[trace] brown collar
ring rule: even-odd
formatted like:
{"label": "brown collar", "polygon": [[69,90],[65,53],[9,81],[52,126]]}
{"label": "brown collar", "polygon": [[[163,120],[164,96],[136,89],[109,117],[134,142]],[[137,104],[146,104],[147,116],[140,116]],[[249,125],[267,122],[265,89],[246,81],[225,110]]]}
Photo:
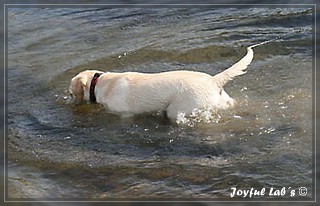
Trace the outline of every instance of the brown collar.
{"label": "brown collar", "polygon": [[96,103],[95,88],[97,82],[99,78],[103,73],[95,73],[91,82],[90,87],[90,100],[92,103]]}

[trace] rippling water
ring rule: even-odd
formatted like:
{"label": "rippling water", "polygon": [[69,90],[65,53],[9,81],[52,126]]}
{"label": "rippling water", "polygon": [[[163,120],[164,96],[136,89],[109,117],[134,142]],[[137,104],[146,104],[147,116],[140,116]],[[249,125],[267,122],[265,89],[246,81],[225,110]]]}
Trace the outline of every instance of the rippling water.
{"label": "rippling water", "polygon": [[[312,9],[306,8],[90,8],[8,8],[8,137],[9,161],[8,174],[9,198],[105,198],[196,198],[210,200],[229,200],[232,186],[239,189],[286,188],[296,189],[304,186],[309,190],[304,200],[311,200],[312,193]],[[187,123],[178,125],[157,114],[141,115],[130,118],[122,118],[108,113],[99,105],[86,104],[77,106],[68,102],[67,90],[72,76],[85,69],[96,69],[108,71],[124,71],[157,72],[172,70],[193,70],[214,74],[229,67],[244,55],[246,46],[271,39],[278,39],[268,44],[255,49],[255,57],[246,75],[237,78],[226,86],[226,91],[237,101],[237,106],[229,110],[210,113],[209,118],[198,116],[188,119]],[[293,198],[286,195],[280,199]]]}

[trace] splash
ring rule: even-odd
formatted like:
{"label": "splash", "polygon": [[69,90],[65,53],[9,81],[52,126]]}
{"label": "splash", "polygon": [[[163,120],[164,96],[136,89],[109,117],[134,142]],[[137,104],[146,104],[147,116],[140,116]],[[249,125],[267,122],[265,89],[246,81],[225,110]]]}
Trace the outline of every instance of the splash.
{"label": "splash", "polygon": [[177,116],[176,123],[179,125],[185,125],[190,127],[194,127],[197,123],[219,123],[221,119],[221,115],[215,110],[211,108],[207,108],[201,109],[195,108],[190,115],[186,115],[185,113],[179,112]]}

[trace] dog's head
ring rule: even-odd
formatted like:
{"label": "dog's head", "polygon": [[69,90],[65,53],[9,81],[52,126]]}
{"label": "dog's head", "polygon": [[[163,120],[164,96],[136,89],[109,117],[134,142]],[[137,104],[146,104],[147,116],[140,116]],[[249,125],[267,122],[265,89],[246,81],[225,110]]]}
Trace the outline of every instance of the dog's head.
{"label": "dog's head", "polygon": [[87,70],[82,72],[81,72],[77,75],[71,79],[71,81],[69,89],[70,94],[75,101],[79,103],[80,102],[84,100],[87,101],[89,101],[90,97],[89,96],[89,91],[91,82],[95,73],[103,73],[103,72],[96,70]]}

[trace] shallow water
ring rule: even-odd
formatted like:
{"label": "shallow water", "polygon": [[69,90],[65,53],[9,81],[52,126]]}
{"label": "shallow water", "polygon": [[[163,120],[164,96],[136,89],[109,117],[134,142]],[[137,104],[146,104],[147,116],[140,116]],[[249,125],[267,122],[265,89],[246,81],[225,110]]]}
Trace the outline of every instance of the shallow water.
{"label": "shallow water", "polygon": [[[304,200],[311,200],[312,193],[312,10],[308,8],[195,8],[191,9],[89,8],[57,8],[53,9],[27,8],[8,8],[8,17],[8,198],[92,198],[96,199],[129,198],[133,199],[158,198],[200,198],[208,200],[230,200],[231,188],[250,189],[290,188],[297,191],[302,186],[309,190]],[[185,124],[176,124],[157,114],[149,114],[126,118],[121,118],[106,111],[99,105],[87,104],[77,106],[69,102],[68,89],[71,78],[84,69],[97,69],[107,71],[124,71],[157,72],[173,70],[193,70],[214,74],[232,65],[244,55],[246,46],[272,39],[278,40],[254,49],[255,57],[246,75],[238,77],[226,86],[226,90],[237,102],[236,107],[227,111],[216,111],[207,116],[199,116],[187,119]],[[285,196],[265,196],[261,198],[291,198],[288,192]],[[298,194],[293,198],[302,198]]]}

